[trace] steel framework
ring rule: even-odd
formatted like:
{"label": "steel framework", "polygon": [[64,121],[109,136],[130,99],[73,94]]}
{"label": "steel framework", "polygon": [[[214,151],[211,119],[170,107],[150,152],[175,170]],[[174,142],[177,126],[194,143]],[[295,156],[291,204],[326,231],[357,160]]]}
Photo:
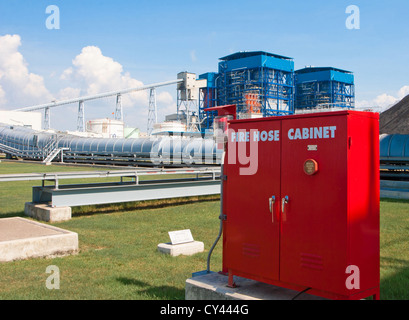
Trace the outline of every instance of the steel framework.
{"label": "steel framework", "polygon": [[205,109],[217,106],[217,88],[216,84],[217,74],[215,73],[205,73],[207,74],[200,75],[199,79],[207,79],[207,86],[199,89],[199,104],[198,108],[199,112],[199,118],[201,122],[201,126],[202,132],[212,128],[213,124],[214,117],[218,115],[216,111],[206,112]]}
{"label": "steel framework", "polygon": [[[45,173],[15,174],[0,175],[0,182],[41,180],[43,185],[33,187],[32,196],[32,202],[36,204],[46,202],[53,207],[72,206],[91,205],[160,199],[220,194],[220,168],[204,168],[194,169],[158,169],[154,170],[150,169],[98,171]],[[59,181],[64,179],[109,178],[120,178],[119,182],[107,182],[72,184],[61,185]],[[154,176],[162,175],[165,179],[145,180],[139,180],[143,176]],[[45,186],[46,181],[54,182],[54,185]],[[175,174],[179,178],[174,178]]]}
{"label": "steel framework", "polygon": [[116,203],[162,199],[220,194],[220,180],[200,180],[193,179],[189,180],[179,179],[174,180],[160,180],[123,183],[92,184],[72,185],[62,186],[58,189],[52,187],[33,187],[33,203],[39,203],[46,202],[55,207],[91,205],[95,205]]}
{"label": "steel framework", "polygon": [[293,64],[292,59],[263,52],[256,52],[252,53],[242,53],[242,57],[235,59],[234,67],[230,62],[230,57],[223,58],[219,65],[219,79],[217,88],[218,98],[218,105],[226,105],[235,104],[240,118],[240,113],[260,113],[263,117],[279,115],[293,114],[294,110],[294,81]]}
{"label": "steel framework", "polygon": [[116,120],[123,121],[123,113],[122,100],[122,96],[119,92],[119,94],[117,94],[116,101],[115,119]]}
{"label": "steel framework", "polygon": [[149,136],[152,132],[154,128],[154,124],[158,123],[157,118],[157,106],[156,93],[156,89],[151,87],[149,97],[149,106],[148,117],[147,132]]}
{"label": "steel framework", "polygon": [[336,107],[354,108],[355,101],[354,85],[335,81],[312,81],[312,82],[296,84],[296,109],[310,109],[315,108],[318,106],[330,105]]}
{"label": "steel framework", "polygon": [[78,111],[77,127],[78,131],[85,131],[85,111],[84,102],[86,101],[99,99],[113,96],[117,96],[116,103],[115,119],[119,120],[123,119],[122,104],[122,95],[138,91],[146,90],[183,82],[183,79],[176,79],[178,80],[173,80],[139,87],[102,93],[94,95],[79,97],[77,98],[59,101],[54,101],[50,103],[21,108],[14,110],[17,111],[27,111],[44,110],[45,114],[44,121],[44,128],[49,129],[50,127],[50,108],[54,108],[59,106],[77,103],[79,104]]}
{"label": "steel framework", "polygon": [[295,109],[313,109],[319,107],[343,108],[352,109],[355,105],[355,92],[354,79],[351,72],[339,69],[331,68],[322,68],[308,67],[295,72],[296,88]]}

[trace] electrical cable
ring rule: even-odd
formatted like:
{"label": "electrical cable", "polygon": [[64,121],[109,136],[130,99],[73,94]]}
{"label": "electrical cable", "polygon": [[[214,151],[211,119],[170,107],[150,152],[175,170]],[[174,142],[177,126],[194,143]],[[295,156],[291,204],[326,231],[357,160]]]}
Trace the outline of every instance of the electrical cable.
{"label": "electrical cable", "polygon": [[210,261],[212,253],[217,244],[221,237],[223,228],[223,172],[225,152],[223,152],[221,162],[221,188],[220,207],[220,216],[219,214],[220,224],[219,231],[218,235],[209,252],[207,259],[207,273],[210,273]]}
{"label": "electrical cable", "polygon": [[209,252],[207,260],[207,273],[210,273],[210,260],[212,253],[218,242],[221,237],[222,233],[223,225],[223,221],[222,216],[219,216],[220,222],[220,226],[218,235],[216,239]]}
{"label": "electrical cable", "polygon": [[300,296],[302,294],[306,292],[312,288],[310,287],[307,288],[300,292],[291,299],[294,300]]}

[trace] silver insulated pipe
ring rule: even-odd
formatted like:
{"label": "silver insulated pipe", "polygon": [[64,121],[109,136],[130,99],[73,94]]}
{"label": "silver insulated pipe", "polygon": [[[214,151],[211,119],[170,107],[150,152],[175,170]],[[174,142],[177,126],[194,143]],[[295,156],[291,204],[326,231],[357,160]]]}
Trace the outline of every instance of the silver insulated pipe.
{"label": "silver insulated pipe", "polygon": [[36,131],[25,127],[0,124],[0,150],[8,155],[25,159],[42,160],[55,149],[64,148],[64,162],[70,162],[120,164],[130,165],[134,164],[167,165],[220,165],[223,151],[217,150],[215,142],[213,138],[174,136],[152,136],[144,138],[92,138],[80,137],[69,134],[43,131]]}

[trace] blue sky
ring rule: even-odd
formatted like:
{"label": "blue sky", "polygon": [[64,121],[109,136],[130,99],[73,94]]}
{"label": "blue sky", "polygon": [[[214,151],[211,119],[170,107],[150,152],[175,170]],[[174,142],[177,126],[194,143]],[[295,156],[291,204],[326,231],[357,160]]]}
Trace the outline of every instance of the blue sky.
{"label": "blue sky", "polygon": [[[80,61],[92,61],[79,58],[73,63],[86,47],[94,47],[93,54],[119,68],[111,71],[119,73],[125,80],[118,81],[118,85],[140,82],[146,84],[175,79],[178,72],[187,71],[198,74],[217,70],[218,58],[237,51],[262,50],[294,58],[296,69],[309,65],[320,66],[330,66],[353,71],[355,76],[357,106],[386,106],[409,92],[409,2],[405,0],[380,1],[374,0],[337,0],[281,1],[271,0],[167,1],[47,0],[0,0],[0,37],[8,35],[19,35],[19,45],[13,49],[22,55],[28,73],[41,77],[44,89],[55,98],[66,97],[61,93],[82,94],[91,92],[92,88],[111,89],[99,82],[97,86],[81,72],[87,70]],[[3,91],[3,103],[0,108],[7,109],[38,103],[48,103],[39,97],[28,99],[19,98],[21,94],[12,94],[13,84],[2,81],[0,64],[0,87]],[[146,97],[134,97],[126,111],[130,117],[139,118],[130,124],[142,126],[146,105],[143,101]],[[57,5],[60,10],[60,30],[47,30],[45,23],[48,16],[45,12],[48,5]],[[346,28],[345,22],[349,14],[344,12],[349,5],[357,5],[360,10],[360,30],[351,30]],[[169,113],[175,106],[176,87],[167,87],[158,102],[163,104],[161,111]],[[56,114],[53,118],[65,126],[66,117]],[[75,106],[69,111],[75,114]]]}

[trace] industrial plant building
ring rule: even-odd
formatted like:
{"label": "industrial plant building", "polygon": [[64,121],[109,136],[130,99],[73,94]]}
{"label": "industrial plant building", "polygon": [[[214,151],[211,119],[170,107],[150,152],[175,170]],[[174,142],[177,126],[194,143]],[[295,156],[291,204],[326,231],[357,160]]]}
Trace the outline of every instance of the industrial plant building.
{"label": "industrial plant building", "polygon": [[354,86],[354,77],[352,72],[330,67],[321,68],[313,67],[307,67],[302,69],[295,71],[295,80],[296,86],[295,105],[296,109],[312,109],[317,107],[330,108],[354,108],[355,97]]}
{"label": "industrial plant building", "polygon": [[355,95],[354,76],[352,72],[332,67],[308,67],[298,70],[294,70],[294,59],[289,57],[261,51],[252,52],[238,52],[219,59],[218,72],[210,72],[199,75],[199,79],[207,79],[207,86],[200,88],[199,99],[199,118],[203,121],[201,130],[211,128],[215,114],[211,112],[206,112],[205,109],[219,105],[226,105],[235,104],[237,108],[238,119],[288,115],[298,112],[311,112],[312,110],[345,108],[350,109],[354,108],[355,102]]}

